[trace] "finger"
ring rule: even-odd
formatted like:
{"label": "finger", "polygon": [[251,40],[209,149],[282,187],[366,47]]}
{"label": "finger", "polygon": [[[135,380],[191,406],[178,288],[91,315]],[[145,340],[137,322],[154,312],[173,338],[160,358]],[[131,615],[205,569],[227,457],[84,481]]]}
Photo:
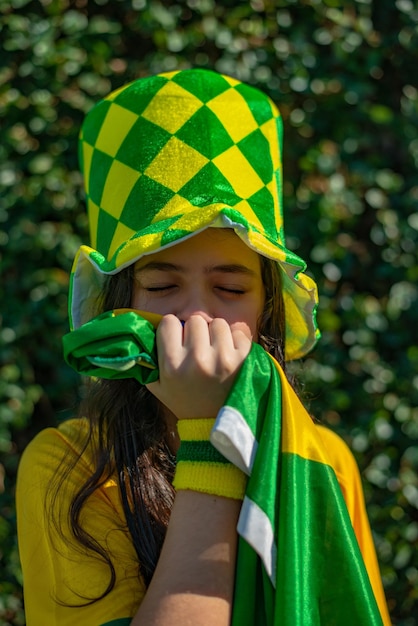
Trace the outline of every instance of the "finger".
{"label": "finger", "polygon": [[177,365],[182,361],[183,343],[183,328],[181,322],[176,316],[170,314],[163,317],[156,332],[156,341],[159,365],[160,369]]}
{"label": "finger", "polygon": [[206,350],[210,345],[210,339],[208,323],[201,315],[193,315],[184,323],[183,336],[183,344],[185,349],[189,351],[202,353],[201,352]]}
{"label": "finger", "polygon": [[240,355],[241,359],[244,360],[248,355],[251,349],[252,343],[252,337],[251,332],[248,326],[244,323],[239,323],[231,327],[231,332],[236,352]]}
{"label": "finger", "polygon": [[246,322],[235,322],[231,324],[231,332],[239,337],[241,332],[243,334],[251,341],[253,340],[252,334],[250,329]]}
{"label": "finger", "polygon": [[226,320],[222,318],[214,318],[209,325],[209,331],[210,343],[213,348],[221,353],[225,353],[234,350],[234,342],[231,331],[231,328]]}

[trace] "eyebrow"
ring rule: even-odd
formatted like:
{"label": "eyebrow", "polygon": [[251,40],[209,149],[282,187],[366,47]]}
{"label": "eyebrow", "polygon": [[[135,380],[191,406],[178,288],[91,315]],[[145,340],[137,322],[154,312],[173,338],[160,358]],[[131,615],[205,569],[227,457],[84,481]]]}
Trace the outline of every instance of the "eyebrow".
{"label": "eyebrow", "polygon": [[[255,276],[256,272],[243,264],[230,263],[232,264],[222,264],[205,267],[204,270],[206,274],[220,272],[220,273],[237,274],[244,274],[250,276]],[[166,271],[183,272],[187,271],[183,266],[167,262],[151,261],[143,266],[136,269],[134,274],[140,274],[147,271]]]}

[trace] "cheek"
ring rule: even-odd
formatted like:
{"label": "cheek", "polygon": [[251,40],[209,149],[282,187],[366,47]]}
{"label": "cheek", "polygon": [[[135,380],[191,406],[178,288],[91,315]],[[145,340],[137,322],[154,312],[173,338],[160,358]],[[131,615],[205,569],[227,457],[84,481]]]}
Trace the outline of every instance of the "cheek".
{"label": "cheek", "polygon": [[261,317],[262,317],[262,308],[259,308],[256,313],[252,321],[251,328],[254,339],[258,341],[259,330]]}
{"label": "cheek", "polygon": [[131,304],[131,308],[161,315],[165,315],[173,312],[173,304],[169,298],[162,298],[160,299],[153,297],[148,293],[137,286],[137,288],[133,290],[133,294]]}
{"label": "cheek", "polygon": [[252,336],[254,340],[257,340],[259,331],[259,323],[262,316],[263,311],[264,307],[264,299],[257,298],[252,302],[247,304],[244,309],[240,318],[250,330]]}
{"label": "cheek", "polygon": [[265,290],[263,285],[258,301],[258,306],[256,306],[255,323],[254,336],[258,342],[258,338],[260,330],[260,324],[263,316],[265,305]]}
{"label": "cheek", "polygon": [[137,286],[139,285],[134,285],[132,296],[132,300],[131,304],[132,308],[143,310],[147,310],[148,303],[148,299],[146,293]]}
{"label": "cheek", "polygon": [[134,286],[132,291],[132,295],[131,304],[132,308],[140,308],[140,294],[139,296],[138,290],[134,284]]}

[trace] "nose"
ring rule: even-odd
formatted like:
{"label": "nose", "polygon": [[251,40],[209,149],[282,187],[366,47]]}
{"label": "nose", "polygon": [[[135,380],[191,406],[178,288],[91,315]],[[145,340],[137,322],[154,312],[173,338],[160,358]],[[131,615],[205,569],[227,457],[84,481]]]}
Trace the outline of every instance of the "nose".
{"label": "nose", "polygon": [[203,292],[197,285],[193,290],[189,291],[185,297],[185,301],[179,309],[176,314],[183,324],[193,315],[199,315],[209,323],[216,316],[212,314],[209,298]]}
{"label": "nose", "polygon": [[195,309],[190,309],[190,311],[184,311],[180,314],[176,315],[180,320],[183,326],[184,326],[185,322],[192,316],[194,315],[198,315],[205,319],[208,323],[212,321],[214,317],[208,314],[206,311],[202,310],[202,308],[198,309],[199,308],[193,308]]}

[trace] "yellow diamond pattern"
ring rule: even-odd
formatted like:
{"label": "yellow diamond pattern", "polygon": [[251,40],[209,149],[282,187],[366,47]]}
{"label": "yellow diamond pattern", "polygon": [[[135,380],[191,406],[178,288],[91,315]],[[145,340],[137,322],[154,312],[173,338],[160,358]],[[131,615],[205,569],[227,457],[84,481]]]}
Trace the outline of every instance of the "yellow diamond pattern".
{"label": "yellow diamond pattern", "polygon": [[240,84],[240,82],[239,80],[234,78],[230,76],[224,76],[224,78],[231,86],[235,86]]}
{"label": "yellow diamond pattern", "polygon": [[[266,185],[266,187],[272,195],[276,204],[280,201],[277,183],[274,179]],[[274,215],[277,232],[280,233],[283,226],[283,221],[282,217],[280,213],[276,211]]]}
{"label": "yellow diamond pattern", "polygon": [[172,70],[174,71],[164,73],[165,78],[168,80],[172,80],[175,76],[181,72],[181,70]]}
{"label": "yellow diamond pattern", "polygon": [[229,181],[237,195],[244,199],[249,198],[263,187],[264,183],[238,148],[237,146],[233,146],[212,160],[228,181]]}
{"label": "yellow diamond pattern", "polygon": [[114,217],[115,219],[119,219],[124,208],[126,202],[133,187],[142,174],[119,161],[114,160],[107,176],[103,192],[101,203],[102,208]]}
{"label": "yellow diamond pattern", "polygon": [[156,124],[172,134],[176,133],[192,116],[203,104],[199,99],[176,83],[170,81],[163,86],[150,102],[141,116]]}
{"label": "yellow diamond pattern", "polygon": [[96,141],[95,147],[109,155],[115,157],[124,139],[138,118],[136,114],[131,112],[115,103],[113,103],[108,111]]}
{"label": "yellow diamond pattern", "polygon": [[243,200],[233,207],[240,213],[252,224],[261,230],[263,229],[263,226],[256,215],[248,202]]}
{"label": "yellow diamond pattern", "polygon": [[121,242],[127,241],[129,239],[137,232],[133,230],[124,225],[123,223],[119,222],[116,228],[109,250],[109,258],[111,258],[121,244]]}
{"label": "yellow diamond pattern", "polygon": [[141,254],[139,252],[145,250],[149,253],[161,247],[161,241],[163,233],[160,232],[156,233],[152,233],[146,234],[137,238],[132,242],[132,246],[128,245],[122,247],[116,259],[116,263],[118,267],[122,267],[126,263],[132,263],[133,258],[132,255],[132,249],[138,251],[138,258]]}
{"label": "yellow diamond pattern", "polygon": [[191,234],[196,232],[201,229],[203,223],[208,224],[216,218],[222,208],[224,208],[224,204],[212,204],[200,209],[196,207],[191,206],[190,211],[184,213],[175,223],[173,229],[189,231]]}
{"label": "yellow diamond pattern", "polygon": [[208,108],[215,114],[227,130],[233,141],[237,143],[259,127],[255,120],[243,97],[235,89],[231,88],[217,96],[207,103]]}
{"label": "yellow diamond pattern", "polygon": [[177,194],[176,193],[167,203],[153,218],[152,223],[157,223],[162,220],[170,218],[177,215],[181,215],[191,210],[196,210],[196,207],[190,203],[187,199]]}
{"label": "yellow diamond pattern", "polygon": [[207,158],[175,137],[171,137],[144,173],[149,177],[172,190],[172,191],[177,192],[199,172],[202,167],[208,162]]}
{"label": "yellow diamond pattern", "polygon": [[280,168],[281,164],[281,155],[279,142],[278,138],[277,127],[277,123],[275,118],[272,118],[260,126],[260,130],[264,135],[271,146],[270,150],[270,154],[273,164],[273,168],[275,172]]}

